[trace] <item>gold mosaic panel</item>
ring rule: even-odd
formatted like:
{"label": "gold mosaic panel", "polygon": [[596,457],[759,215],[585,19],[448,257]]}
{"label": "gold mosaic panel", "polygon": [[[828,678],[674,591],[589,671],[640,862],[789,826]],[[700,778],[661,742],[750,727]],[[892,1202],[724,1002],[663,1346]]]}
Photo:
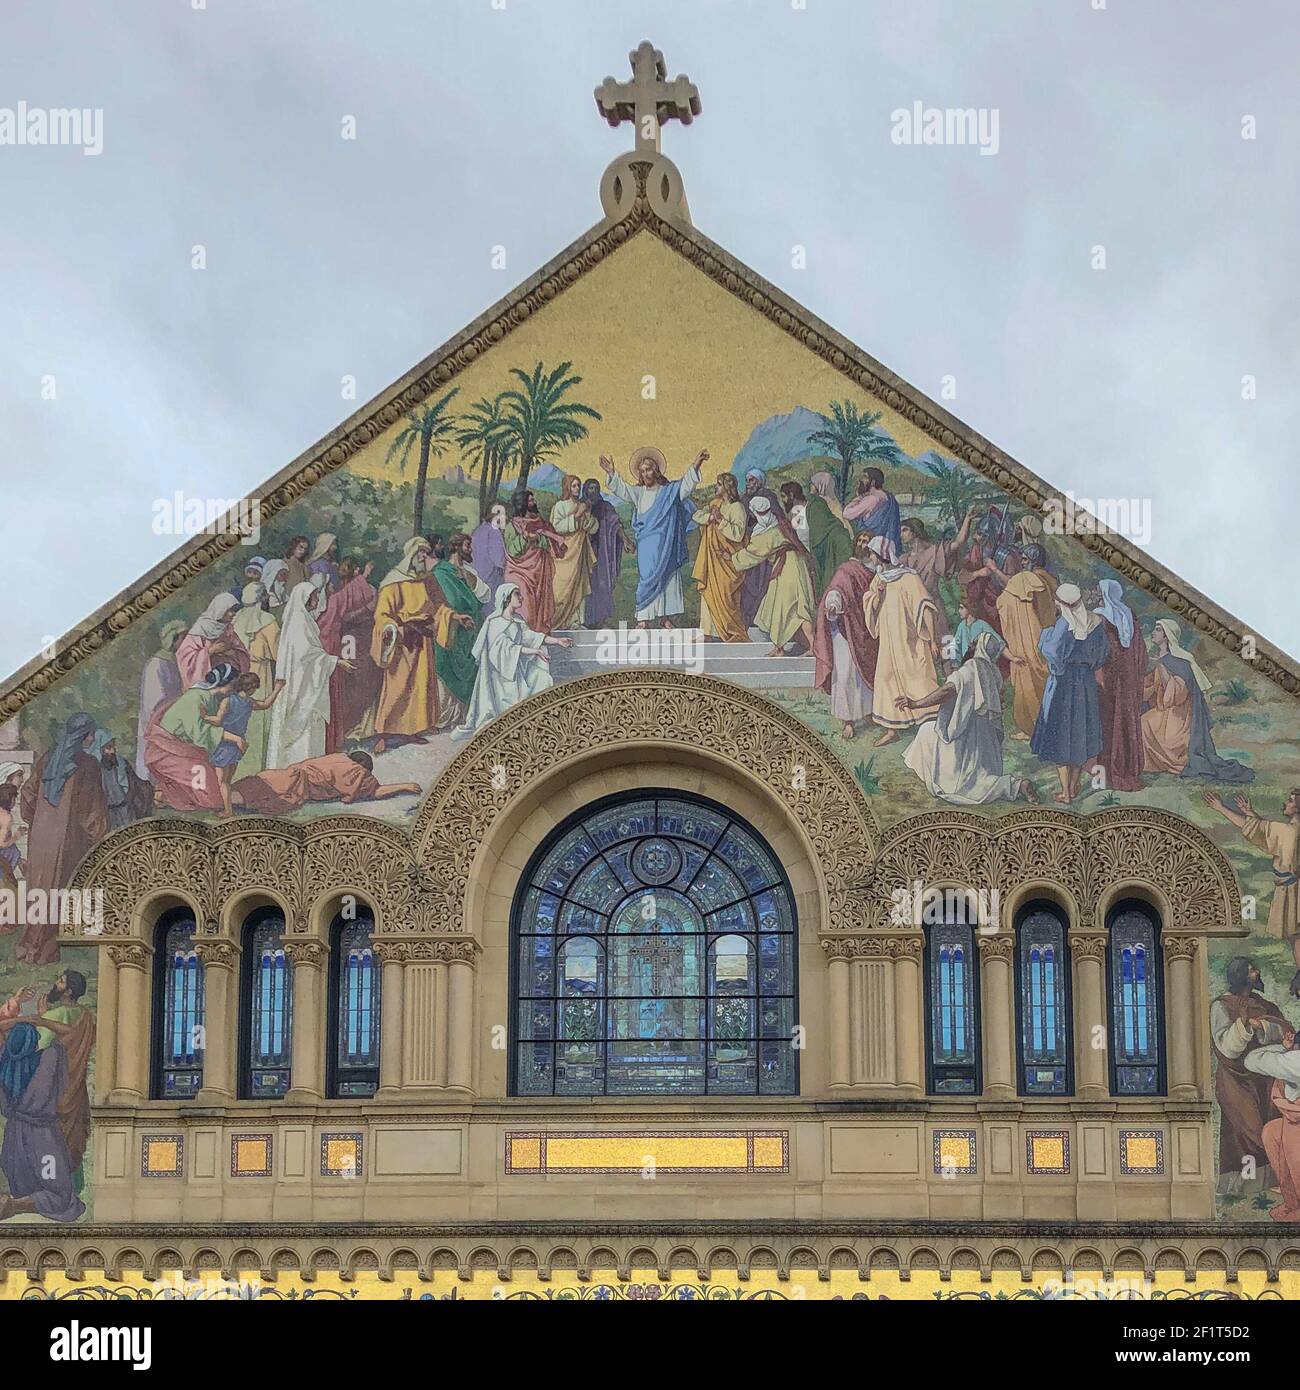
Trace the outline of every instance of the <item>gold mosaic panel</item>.
{"label": "gold mosaic panel", "polygon": [[183,1160],[184,1142],[182,1134],[169,1135],[145,1135],[142,1140],[141,1174],[144,1178],[183,1177]]}
{"label": "gold mosaic panel", "polygon": [[1119,1134],[1121,1172],[1125,1175],[1160,1175],[1164,1172],[1163,1131],[1149,1130],[1121,1130]]}
{"label": "gold mosaic panel", "polygon": [[272,1172],[272,1136],[268,1134],[238,1134],[231,1137],[231,1174],[235,1177],[270,1177]]}
{"label": "gold mosaic panel", "polygon": [[647,1170],[663,1173],[783,1173],[788,1171],[788,1131],[699,1131],[635,1132],[599,1132],[511,1133],[506,1136],[505,1171],[516,1174],[615,1173],[641,1173]]}
{"label": "gold mosaic panel", "polygon": [[1068,1131],[1026,1131],[1026,1166],[1029,1174],[1049,1174],[1062,1175],[1070,1173],[1070,1149]]}
{"label": "gold mosaic panel", "polygon": [[362,1135],[358,1133],[323,1133],[321,1137],[321,1153],[320,1170],[322,1176],[358,1177],[362,1175],[363,1167]]}

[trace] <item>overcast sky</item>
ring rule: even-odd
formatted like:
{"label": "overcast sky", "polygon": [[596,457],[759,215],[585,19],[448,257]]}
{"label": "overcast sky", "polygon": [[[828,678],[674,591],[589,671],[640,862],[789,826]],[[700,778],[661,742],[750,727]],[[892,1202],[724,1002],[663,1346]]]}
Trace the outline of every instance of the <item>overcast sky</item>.
{"label": "overcast sky", "polygon": [[[0,675],[10,672],[160,560],[177,542],[152,533],[153,502],[174,492],[227,497],[253,490],[352,411],[339,382],[354,375],[360,402],[373,396],[597,220],[602,168],[632,137],[599,120],[591,90],[604,75],[627,76],[627,51],[647,37],[699,85],[704,113],[690,128],[668,127],[663,148],[681,167],[696,225],[930,396],[955,379],[952,411],[1046,479],[1081,496],[1150,498],[1153,555],[1291,653],[1300,653],[1296,581],[1300,347],[1298,6],[1290,0],[935,0],[66,0],[4,0],[0,106],[102,108],[103,151],[0,145],[0,525],[6,573]],[[998,111],[998,150],[893,144],[890,113],[917,103]],[[494,246],[507,248],[506,271],[491,268]]]}

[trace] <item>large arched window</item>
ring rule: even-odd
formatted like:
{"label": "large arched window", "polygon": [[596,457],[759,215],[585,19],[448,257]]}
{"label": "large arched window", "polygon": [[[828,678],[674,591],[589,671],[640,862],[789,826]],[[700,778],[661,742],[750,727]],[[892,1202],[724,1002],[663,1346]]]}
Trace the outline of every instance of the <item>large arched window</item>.
{"label": "large arched window", "polygon": [[1018,913],[1016,927],[1016,974],[1018,1009],[1018,1056],[1019,1090],[1022,1095],[1067,1095],[1072,1093],[1071,969],[1065,917],[1056,906],[1046,901],[1029,903]]}
{"label": "large arched window", "polygon": [[158,923],[155,943],[152,1094],[155,1099],[190,1099],[202,1088],[204,1045],[204,988],[203,967],[195,948],[195,921],[188,909],[180,908],[166,914]]}
{"label": "large arched window", "polygon": [[328,1075],[328,1093],[334,1098],[373,1097],[379,1084],[380,1008],[380,967],[373,948],[373,920],[367,908],[359,906],[353,915],[340,914],[332,924],[330,967],[330,1053]]}
{"label": "large arched window", "polygon": [[972,928],[967,922],[949,921],[926,927],[925,962],[928,1090],[934,1094],[978,1094],[980,1090],[979,1061],[978,965]]}
{"label": "large arched window", "polygon": [[1108,916],[1108,978],[1110,1005],[1110,1056],[1112,1093],[1118,1095],[1162,1095],[1165,1088],[1164,1072],[1162,970],[1159,921],[1155,913],[1143,902],[1132,900],[1117,903]]}
{"label": "large arched window", "polygon": [[283,943],[284,919],[278,908],[266,908],[250,914],[244,925],[241,971],[241,1021],[240,1094],[243,1099],[279,1099],[289,1090],[292,1037],[292,967],[286,956]]}
{"label": "large arched window", "polygon": [[798,1083],[794,1030],[797,1016],[796,920],[791,890],[773,854],[752,828],[720,806],[678,793],[647,792],[597,803],[561,827],[533,856],[516,896],[512,940],[512,1093],[524,1095],[589,1095],[796,1094]]}

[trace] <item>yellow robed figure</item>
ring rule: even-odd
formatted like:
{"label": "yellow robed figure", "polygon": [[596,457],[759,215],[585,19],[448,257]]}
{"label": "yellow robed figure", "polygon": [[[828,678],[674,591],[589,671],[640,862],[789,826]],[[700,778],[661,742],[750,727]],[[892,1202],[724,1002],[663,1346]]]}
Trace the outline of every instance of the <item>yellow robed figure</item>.
{"label": "yellow robed figure", "polygon": [[732,562],[732,557],[745,546],[746,510],[740,501],[735,476],[725,472],[718,479],[715,496],[708,507],[695,512],[693,518],[700,528],[700,538],[692,576],[701,594],[700,627],[706,637],[724,641],[748,641],[740,606],[740,592],[744,579]]}
{"label": "yellow robed figure", "polygon": [[425,570],[432,551],[428,540],[416,536],[406,543],[401,561],[383,580],[377,597],[372,633],[371,658],[384,673],[375,720],[375,731],[382,737],[376,751],[382,751],[384,736],[416,736],[437,728],[439,716],[435,646],[450,647],[456,612],[441,600],[441,593]]}

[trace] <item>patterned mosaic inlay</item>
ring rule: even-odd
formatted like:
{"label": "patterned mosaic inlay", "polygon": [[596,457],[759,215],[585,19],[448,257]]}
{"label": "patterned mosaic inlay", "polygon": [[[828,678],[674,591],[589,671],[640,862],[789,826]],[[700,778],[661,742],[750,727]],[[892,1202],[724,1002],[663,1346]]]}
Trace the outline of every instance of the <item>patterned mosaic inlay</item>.
{"label": "patterned mosaic inlay", "polygon": [[144,1178],[183,1177],[184,1138],[179,1134],[147,1135],[142,1138],[141,1174]]}
{"label": "patterned mosaic inlay", "polygon": [[666,1131],[513,1133],[506,1135],[505,1171],[520,1174],[612,1173],[641,1173],[647,1170],[663,1173],[784,1173],[788,1171],[788,1131]]}
{"label": "patterned mosaic inlay", "polygon": [[1125,1175],[1161,1175],[1164,1171],[1164,1154],[1163,1131],[1146,1129],[1142,1130],[1120,1130],[1119,1135],[1121,1173]]}
{"label": "patterned mosaic inlay", "polygon": [[935,1130],[933,1136],[933,1171],[940,1176],[955,1176],[974,1175],[977,1169],[976,1158],[976,1130]]}
{"label": "patterned mosaic inlay", "polygon": [[1070,1173],[1070,1144],[1068,1131],[1050,1131],[1032,1130],[1026,1132],[1026,1167],[1029,1174],[1050,1174],[1063,1175]]}
{"label": "patterned mosaic inlay", "polygon": [[272,1175],[272,1135],[267,1134],[238,1134],[231,1137],[231,1174],[235,1177],[268,1177]]}
{"label": "patterned mosaic inlay", "polygon": [[323,1133],[321,1137],[320,1170],[322,1176],[361,1177],[363,1169],[363,1146],[361,1133]]}

